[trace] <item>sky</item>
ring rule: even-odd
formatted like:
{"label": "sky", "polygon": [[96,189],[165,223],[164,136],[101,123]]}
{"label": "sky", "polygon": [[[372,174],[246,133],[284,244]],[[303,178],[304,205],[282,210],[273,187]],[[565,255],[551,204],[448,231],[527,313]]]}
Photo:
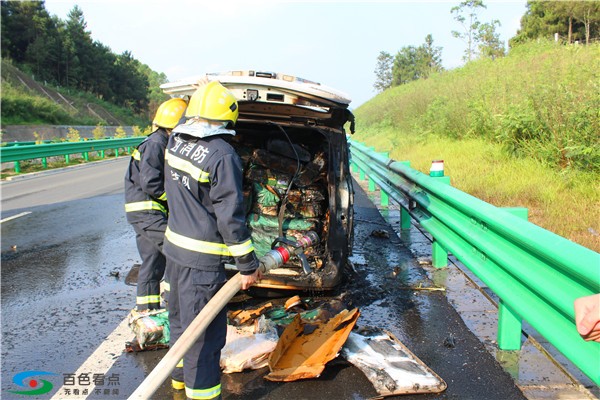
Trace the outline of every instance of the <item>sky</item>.
{"label": "sky", "polygon": [[[356,108],[377,94],[373,88],[378,55],[382,50],[394,55],[405,46],[421,46],[428,34],[432,34],[435,46],[442,47],[442,63],[445,69],[460,68],[466,45],[461,39],[454,38],[450,32],[463,29],[449,11],[461,1],[353,1],[193,0],[46,0],[45,5],[49,13],[65,20],[70,10],[76,5],[81,8],[93,39],[111,48],[114,53],[131,52],[135,58],[155,71],[164,73],[170,81],[212,72],[235,70],[252,70],[285,73],[318,82],[348,94],[352,101],[350,108]],[[526,0],[483,0],[487,8],[478,13],[479,22],[500,21],[501,27],[497,29],[506,46],[520,27],[520,19],[526,11]]]}

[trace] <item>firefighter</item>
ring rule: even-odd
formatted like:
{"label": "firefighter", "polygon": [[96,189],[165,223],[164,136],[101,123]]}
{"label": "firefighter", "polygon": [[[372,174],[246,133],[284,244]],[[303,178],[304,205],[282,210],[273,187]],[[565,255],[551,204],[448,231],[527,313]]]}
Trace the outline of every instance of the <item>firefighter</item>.
{"label": "firefighter", "polygon": [[160,282],[164,274],[166,261],[162,251],[165,230],[167,226],[168,207],[164,184],[164,156],[169,134],[179,122],[186,108],[186,103],[183,99],[173,98],[161,104],[156,113],[153,123],[154,130],[133,152],[125,177],[125,208],[128,222],[132,225],[136,234],[136,241],[139,253],[142,260],[138,275],[136,305],[138,311],[160,309]]}
{"label": "firefighter", "polygon": [[[238,117],[238,104],[232,93],[218,82],[214,81],[200,86],[190,99],[186,114],[187,122],[176,127],[170,137],[166,151],[165,186],[171,210],[165,235],[164,253],[167,258],[166,276],[170,284],[169,304],[170,340],[171,347],[197,315],[226,281],[224,263],[233,261],[242,276],[242,289],[246,289],[260,278],[259,265],[245,220],[242,189],[242,163],[237,153],[226,140],[236,134],[232,128]],[[184,357],[172,374],[172,386],[176,389],[184,389],[188,399],[221,399],[221,385],[220,354],[226,339],[226,309],[221,309],[217,316]]]}

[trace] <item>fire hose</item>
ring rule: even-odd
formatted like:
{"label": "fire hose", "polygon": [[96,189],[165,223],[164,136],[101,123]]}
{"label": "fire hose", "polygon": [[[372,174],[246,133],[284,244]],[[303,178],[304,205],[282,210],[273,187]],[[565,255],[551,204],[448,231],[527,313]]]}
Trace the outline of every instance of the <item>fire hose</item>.
{"label": "fire hose", "polygon": [[[137,399],[145,400],[149,399],[170,375],[174,368],[218,314],[236,294],[242,287],[242,276],[238,272],[219,290],[200,312],[162,359],[128,399],[132,400]],[[259,259],[259,268],[262,273],[281,266],[293,257],[300,259],[302,264],[304,273],[310,273],[310,268],[304,253],[305,249],[319,243],[319,237],[315,232],[309,231],[296,242],[281,237],[276,239],[272,244],[272,249]]]}

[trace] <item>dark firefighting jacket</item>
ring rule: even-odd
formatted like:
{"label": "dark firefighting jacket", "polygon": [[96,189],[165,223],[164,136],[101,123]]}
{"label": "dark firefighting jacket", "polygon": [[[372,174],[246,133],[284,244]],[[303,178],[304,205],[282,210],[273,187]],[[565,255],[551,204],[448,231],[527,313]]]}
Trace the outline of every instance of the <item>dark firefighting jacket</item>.
{"label": "dark firefighting jacket", "polygon": [[164,164],[165,150],[168,140],[168,134],[164,129],[160,128],[148,136],[133,152],[125,176],[125,208],[128,222],[133,223],[146,221],[154,216],[167,215],[168,211],[164,186]]}
{"label": "dark firefighting jacket", "polygon": [[258,264],[249,230],[246,225],[242,188],[243,177],[241,160],[230,144],[225,141],[221,135],[211,136],[200,139],[190,135],[173,133],[170,137],[166,152],[165,177],[165,186],[171,211],[166,232],[163,250],[166,257],[180,265],[210,271],[220,271],[224,262],[231,262],[233,258],[238,269],[243,274],[251,274],[257,269]]}

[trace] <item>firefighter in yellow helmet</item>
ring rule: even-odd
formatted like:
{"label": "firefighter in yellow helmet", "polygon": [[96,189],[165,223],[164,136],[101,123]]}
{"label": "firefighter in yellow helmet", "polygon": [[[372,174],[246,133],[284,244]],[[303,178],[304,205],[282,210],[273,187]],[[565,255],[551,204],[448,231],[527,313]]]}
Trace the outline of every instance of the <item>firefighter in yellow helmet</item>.
{"label": "firefighter in yellow helmet", "polygon": [[[165,238],[164,253],[167,258],[166,278],[170,284],[169,305],[170,338],[172,346],[197,315],[226,281],[224,263],[233,261],[242,276],[242,288],[246,289],[260,278],[259,265],[245,220],[242,189],[242,164],[239,156],[227,140],[236,134],[232,128],[238,117],[238,103],[233,94],[216,80],[199,87],[190,100],[186,112],[187,122],[174,129],[167,146],[165,172],[166,176],[165,187],[171,208]],[[226,311],[222,309],[206,331],[186,354],[181,365],[172,372],[172,386],[176,389],[185,389],[188,399],[221,399],[221,387],[220,354],[226,340]]]}
{"label": "firefighter in yellow helmet", "polygon": [[136,234],[136,241],[139,253],[142,260],[138,276],[136,304],[138,311],[160,309],[160,282],[164,274],[166,262],[162,250],[168,215],[167,199],[164,187],[164,156],[169,134],[180,121],[187,106],[183,99],[173,98],[163,103],[159,106],[153,121],[154,131],[133,151],[125,177],[125,209],[128,222],[132,225]]}

